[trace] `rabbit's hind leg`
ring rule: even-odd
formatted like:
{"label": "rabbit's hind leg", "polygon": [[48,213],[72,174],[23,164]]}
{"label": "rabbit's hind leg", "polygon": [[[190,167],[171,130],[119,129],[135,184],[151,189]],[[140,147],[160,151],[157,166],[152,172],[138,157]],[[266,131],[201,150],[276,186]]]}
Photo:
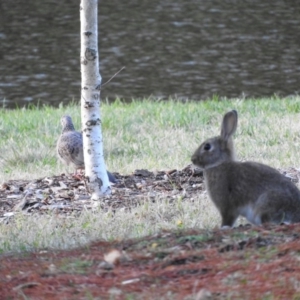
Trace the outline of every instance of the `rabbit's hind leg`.
{"label": "rabbit's hind leg", "polygon": [[290,199],[287,199],[286,193],[271,190],[262,194],[258,199],[255,206],[255,215],[256,219],[261,221],[261,223],[273,223],[277,224],[286,223],[291,223],[291,219],[292,211],[289,211],[289,207],[288,203]]}

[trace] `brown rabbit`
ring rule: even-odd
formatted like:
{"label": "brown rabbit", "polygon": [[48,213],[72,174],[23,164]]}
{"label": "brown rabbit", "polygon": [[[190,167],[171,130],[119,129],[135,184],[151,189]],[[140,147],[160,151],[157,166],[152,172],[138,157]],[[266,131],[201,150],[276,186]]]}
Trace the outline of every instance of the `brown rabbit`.
{"label": "brown rabbit", "polygon": [[296,186],[287,178],[276,170],[266,165],[254,162],[241,162],[235,161],[234,147],[232,137],[235,132],[237,127],[238,115],[236,111],[232,110],[224,115],[221,130],[221,135],[204,141],[195,152],[191,159],[195,165],[203,169],[204,173],[206,187],[209,195],[221,214],[222,220],[222,226],[233,226],[239,215],[244,216],[250,222],[257,225],[267,222],[276,223],[291,223],[300,222],[300,192]]}

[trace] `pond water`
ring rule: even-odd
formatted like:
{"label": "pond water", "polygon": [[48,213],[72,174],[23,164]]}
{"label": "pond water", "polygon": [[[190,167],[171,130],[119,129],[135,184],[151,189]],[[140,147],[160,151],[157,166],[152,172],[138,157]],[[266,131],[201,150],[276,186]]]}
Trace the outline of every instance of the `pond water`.
{"label": "pond water", "polygon": [[[250,0],[243,1],[233,0],[189,0],[174,1],[168,0],[133,0],[121,1],[99,1],[99,37],[100,67],[103,83],[124,66],[124,70],[102,89],[101,97],[113,100],[117,96],[127,100],[152,96],[166,98],[173,96],[182,99],[204,100],[215,95],[227,97],[252,97],[269,96],[276,93],[282,96],[297,94],[300,90],[300,0],[272,1]],[[80,98],[80,72],[79,55],[80,49],[79,28],[79,1],[30,0],[26,1],[16,0],[12,2],[8,0],[1,0],[0,5],[0,105],[15,106],[22,106],[27,103],[44,103],[56,105],[62,102],[66,103]]]}

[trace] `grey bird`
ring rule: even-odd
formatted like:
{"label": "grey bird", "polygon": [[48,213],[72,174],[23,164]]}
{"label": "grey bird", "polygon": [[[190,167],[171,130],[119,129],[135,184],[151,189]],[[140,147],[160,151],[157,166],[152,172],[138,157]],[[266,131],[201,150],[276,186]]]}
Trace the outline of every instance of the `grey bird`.
{"label": "grey bird", "polygon": [[[62,161],[68,165],[73,165],[76,170],[85,168],[84,162],[83,149],[83,142],[82,133],[75,130],[71,116],[66,115],[61,118],[62,133],[57,142],[57,152],[58,156]],[[109,172],[107,171],[108,176],[110,182],[115,183],[117,182],[116,178]]]}

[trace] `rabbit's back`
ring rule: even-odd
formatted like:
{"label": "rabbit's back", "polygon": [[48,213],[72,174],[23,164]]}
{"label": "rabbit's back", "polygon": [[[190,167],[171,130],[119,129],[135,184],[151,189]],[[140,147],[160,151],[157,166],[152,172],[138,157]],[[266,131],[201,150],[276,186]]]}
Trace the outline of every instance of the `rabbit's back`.
{"label": "rabbit's back", "polygon": [[257,220],[257,216],[258,210],[266,209],[278,211],[280,215],[284,214],[287,222],[300,222],[300,192],[296,186],[287,178],[276,170],[266,165],[254,162],[236,162],[232,161],[223,163],[218,166],[205,170],[204,172],[206,187],[211,198],[219,210],[223,212],[236,209],[239,214],[244,216],[253,223],[257,224],[261,222]]}

